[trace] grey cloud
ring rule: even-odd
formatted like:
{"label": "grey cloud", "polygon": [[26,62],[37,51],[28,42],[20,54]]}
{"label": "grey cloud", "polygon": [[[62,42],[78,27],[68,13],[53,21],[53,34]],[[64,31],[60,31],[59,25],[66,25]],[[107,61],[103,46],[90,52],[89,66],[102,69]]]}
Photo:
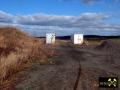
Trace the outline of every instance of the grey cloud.
{"label": "grey cloud", "polygon": [[0,11],[0,22],[4,22],[9,23],[13,21],[13,15],[6,13],[2,11]]}
{"label": "grey cloud", "polygon": [[89,4],[90,4],[102,1],[104,0],[81,0],[84,2],[82,3]]}
{"label": "grey cloud", "polygon": [[18,16],[17,19],[17,23],[28,25],[34,25],[49,26],[54,26],[69,27],[79,27],[83,25],[84,26],[83,24],[85,24],[89,23],[87,24],[99,22],[104,20],[105,19],[109,18],[109,16],[107,15],[101,14],[103,13],[97,13],[99,14],[95,13],[84,13],[79,16],[63,16],[51,15],[39,14],[24,16]]}
{"label": "grey cloud", "polygon": [[[100,3],[101,2],[110,3],[105,0],[59,0],[57,1],[70,2],[81,2],[88,5],[93,4]],[[119,4],[120,2],[120,0],[110,0],[114,3]]]}
{"label": "grey cloud", "polygon": [[[58,34],[59,35],[66,35],[71,34],[75,32],[80,32],[84,34],[88,34],[105,35],[120,35],[120,24],[111,24],[106,21],[111,19],[111,15],[107,15],[103,13],[83,13],[78,16],[64,16],[55,15],[39,14],[27,15],[23,15],[15,16],[8,14],[4,13],[6,14],[0,15],[0,16],[3,20],[4,21],[0,22],[0,26],[13,26],[18,27],[27,32],[31,34],[32,35],[42,36],[46,34],[44,33],[50,32],[54,32]],[[12,23],[8,23],[9,20],[10,22],[12,17],[13,18],[15,19],[12,19]],[[6,17],[7,19],[6,21]],[[4,20],[5,19],[5,22]],[[16,23],[13,23],[14,22]]]}
{"label": "grey cloud", "polygon": [[[63,28],[56,26],[31,26],[33,25],[27,26],[26,25],[24,26],[25,25],[21,26],[19,25],[16,27],[20,26],[18,27],[22,28],[22,30],[26,31],[24,32],[28,32],[31,34],[29,35],[38,36],[45,36],[45,34],[50,32],[54,32],[58,35],[62,36],[66,35],[70,35],[77,32],[80,32],[86,35],[120,35],[120,30],[118,28],[114,28],[117,26],[110,27],[110,25],[108,25],[100,27],[100,25],[96,27],[90,27],[80,28],[82,27],[78,28],[80,27],[68,28]],[[119,25],[118,27],[120,27]]]}
{"label": "grey cloud", "polygon": [[35,25],[50,26],[60,26],[65,25],[71,22],[73,18],[74,18],[76,17],[68,16],[60,16],[50,15],[38,14],[34,14],[36,15],[26,16],[19,16],[17,19],[18,23],[22,24],[31,25]]}

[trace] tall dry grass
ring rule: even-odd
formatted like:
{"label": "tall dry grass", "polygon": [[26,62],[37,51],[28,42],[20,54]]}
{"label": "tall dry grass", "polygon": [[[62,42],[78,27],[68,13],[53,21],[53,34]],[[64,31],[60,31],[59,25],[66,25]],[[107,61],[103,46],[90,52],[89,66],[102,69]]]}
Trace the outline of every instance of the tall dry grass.
{"label": "tall dry grass", "polygon": [[44,41],[42,41],[39,39],[34,38],[29,36],[26,34],[15,28],[8,27],[6,28],[0,28],[0,86],[2,86],[5,80],[6,80],[14,74],[18,72],[20,69],[21,67],[22,69],[23,64],[25,64],[29,62],[31,63],[32,62],[37,62],[41,64],[51,64],[51,61],[47,58],[50,58],[54,53],[54,49],[51,48],[53,47],[49,47],[45,45],[44,46]]}

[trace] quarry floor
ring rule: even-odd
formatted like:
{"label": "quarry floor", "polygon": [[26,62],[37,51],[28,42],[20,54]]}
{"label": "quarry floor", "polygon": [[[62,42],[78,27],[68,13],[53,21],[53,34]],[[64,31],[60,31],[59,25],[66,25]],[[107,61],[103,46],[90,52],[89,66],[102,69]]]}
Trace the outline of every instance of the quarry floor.
{"label": "quarry floor", "polygon": [[62,44],[57,46],[56,49],[57,53],[59,53],[58,55],[51,58],[57,62],[55,65],[43,65],[35,64],[30,68],[24,71],[23,71],[25,78],[26,79],[19,83],[15,86],[15,89],[18,90],[120,90],[120,84],[119,87],[115,89],[105,88],[99,88],[98,83],[99,83],[98,81],[99,77],[106,76],[116,76],[120,77],[120,55],[116,55],[112,56],[113,55],[106,51],[103,51],[94,49],[95,46],[76,46],[69,43],[65,43],[67,44]]}

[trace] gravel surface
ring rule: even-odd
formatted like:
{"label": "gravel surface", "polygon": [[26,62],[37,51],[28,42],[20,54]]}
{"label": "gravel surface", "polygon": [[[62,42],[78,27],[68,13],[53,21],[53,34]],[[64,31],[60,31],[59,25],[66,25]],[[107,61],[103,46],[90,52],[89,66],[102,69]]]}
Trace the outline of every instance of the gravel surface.
{"label": "gravel surface", "polygon": [[89,47],[91,46],[83,47],[77,47],[74,45],[67,43],[63,45],[59,45],[56,47],[56,51],[60,54],[59,55],[52,58],[52,59],[56,60],[57,63],[54,65],[43,65],[35,64],[29,69],[24,71],[23,73],[25,74],[26,78],[25,80],[15,86],[16,90],[120,90],[120,86],[119,84],[119,88],[114,89],[106,88],[99,88],[98,85],[98,80],[100,76],[118,76],[119,79],[120,75],[120,54],[118,50],[117,53],[117,54],[108,51],[108,50],[96,49],[96,47]]}

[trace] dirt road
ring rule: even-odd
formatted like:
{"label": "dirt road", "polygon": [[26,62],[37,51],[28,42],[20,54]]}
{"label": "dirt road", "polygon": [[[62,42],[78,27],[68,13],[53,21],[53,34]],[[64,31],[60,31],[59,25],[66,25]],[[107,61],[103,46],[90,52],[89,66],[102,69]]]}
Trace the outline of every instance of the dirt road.
{"label": "dirt road", "polygon": [[[55,65],[43,65],[35,64],[29,69],[23,72],[26,76],[26,79],[17,85],[15,86],[16,90],[113,90],[111,89],[103,89],[98,87],[98,80],[100,76],[120,76],[120,62],[119,58],[120,55],[114,56],[114,59],[109,56],[107,52],[105,52],[98,50],[94,49],[94,47],[77,47],[71,44],[67,43],[67,44],[57,46],[56,49],[56,50],[59,54],[59,55],[52,58],[52,59],[56,60],[57,64]],[[120,88],[116,88],[118,89],[113,89],[116,90],[120,90]]]}

